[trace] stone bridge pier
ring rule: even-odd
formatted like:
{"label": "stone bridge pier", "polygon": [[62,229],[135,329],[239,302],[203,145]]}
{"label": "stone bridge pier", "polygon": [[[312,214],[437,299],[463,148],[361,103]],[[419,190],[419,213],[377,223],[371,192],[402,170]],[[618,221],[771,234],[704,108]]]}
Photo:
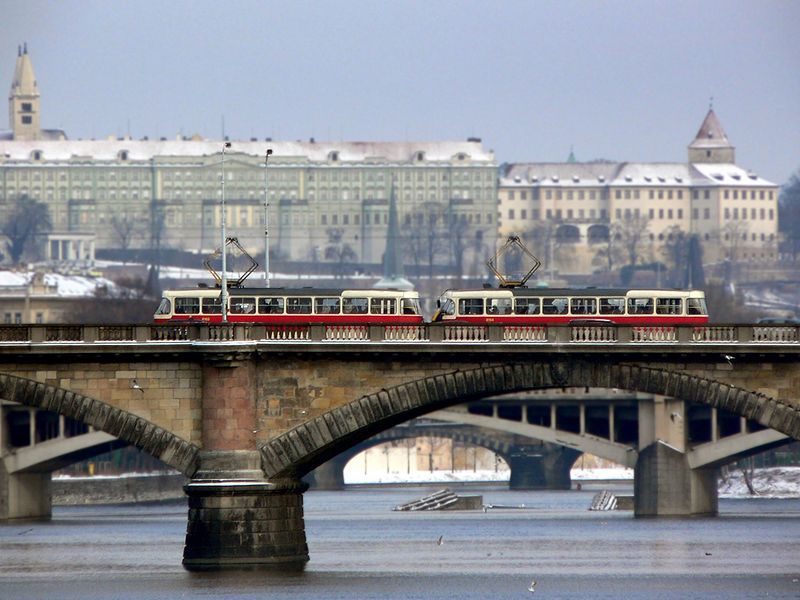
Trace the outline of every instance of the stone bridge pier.
{"label": "stone bridge pier", "polygon": [[553,444],[544,443],[540,445],[514,447],[506,459],[509,464],[510,470],[509,488],[518,490],[531,489],[567,490],[571,488],[571,479],[570,472],[573,465],[582,452]]}
{"label": "stone bridge pier", "polygon": [[714,466],[691,467],[688,454],[687,402],[661,397],[656,397],[653,402],[639,404],[639,450],[634,471],[634,514],[641,517],[656,516],[705,516],[718,514],[718,468]]}
{"label": "stone bridge pier", "polygon": [[279,567],[283,569],[301,569],[309,559],[303,516],[303,492],[309,487],[298,479],[266,480],[261,465],[261,456],[256,447],[257,409],[252,397],[256,375],[254,361],[227,360],[203,365],[202,422],[202,449],[198,455],[198,469],[185,488],[189,507],[183,562],[186,570],[212,570],[227,568]]}

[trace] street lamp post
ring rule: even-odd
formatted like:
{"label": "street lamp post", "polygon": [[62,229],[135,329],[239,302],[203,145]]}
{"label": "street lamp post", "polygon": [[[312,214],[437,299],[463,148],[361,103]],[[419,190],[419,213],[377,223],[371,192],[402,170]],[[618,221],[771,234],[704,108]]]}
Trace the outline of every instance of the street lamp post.
{"label": "street lamp post", "polygon": [[264,269],[265,287],[270,288],[269,265],[269,207],[268,184],[268,178],[267,169],[269,156],[273,153],[273,149],[267,148],[265,156],[264,187],[265,198],[264,211],[265,237],[265,254]]}
{"label": "street lamp post", "polygon": [[231,147],[231,142],[224,142],[222,149],[221,174],[221,254],[222,252],[221,295],[222,321],[227,324],[227,309],[228,293],[226,247],[227,236],[226,235],[226,216],[225,193],[225,149]]}

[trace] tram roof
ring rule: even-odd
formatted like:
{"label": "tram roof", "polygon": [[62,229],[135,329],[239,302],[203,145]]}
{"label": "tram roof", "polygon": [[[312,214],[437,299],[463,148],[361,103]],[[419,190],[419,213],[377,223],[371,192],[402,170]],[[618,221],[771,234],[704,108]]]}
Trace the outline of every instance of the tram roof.
{"label": "tram roof", "polygon": [[[395,289],[375,289],[367,288],[363,289],[343,288],[315,288],[311,287],[293,288],[276,287],[244,288],[233,288],[228,289],[228,295],[232,297],[253,296],[345,296],[355,297],[362,295],[374,297],[384,297],[400,295],[409,296],[418,296],[417,292]],[[167,290],[168,293],[178,296],[192,296],[201,293],[208,293],[219,294],[221,288],[215,287],[199,287],[177,290]]]}
{"label": "tram roof", "polygon": [[467,293],[473,296],[536,296],[540,297],[587,296],[593,297],[598,296],[649,296],[676,297],[688,295],[692,297],[703,297],[705,292],[697,290],[664,290],[642,289],[612,288],[535,288],[517,287],[515,288],[491,288],[456,290],[446,290],[452,293]]}

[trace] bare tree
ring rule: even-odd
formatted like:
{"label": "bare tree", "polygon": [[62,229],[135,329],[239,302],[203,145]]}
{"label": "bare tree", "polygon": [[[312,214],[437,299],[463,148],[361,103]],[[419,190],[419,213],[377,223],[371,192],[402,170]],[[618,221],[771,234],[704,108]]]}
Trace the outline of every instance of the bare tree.
{"label": "bare tree", "polygon": [[114,215],[111,220],[112,228],[122,250],[128,250],[133,238],[137,233],[137,224],[134,218],[125,213],[120,216]]}
{"label": "bare tree", "polygon": [[670,279],[673,286],[678,287],[685,286],[683,274],[689,262],[690,237],[677,224],[667,229],[666,238],[661,248],[661,253],[671,271]]}
{"label": "bare tree", "polygon": [[561,223],[560,219],[555,221],[541,221],[537,223],[531,228],[522,233],[522,237],[531,251],[537,256],[542,258],[543,268],[552,274],[555,267],[555,258],[561,244],[558,240],[556,233],[558,227]]}
{"label": "bare tree", "polygon": [[401,229],[404,253],[411,263],[418,267],[427,266],[428,274],[432,278],[437,258],[445,254],[448,246],[445,224],[442,214],[442,206],[438,203],[430,202],[423,205],[417,210],[408,215]]}
{"label": "bare tree", "polygon": [[784,251],[790,255],[794,261],[800,253],[800,170],[797,170],[790,178],[786,184],[781,189],[779,197],[779,226],[785,240]]}
{"label": "bare tree", "polygon": [[645,243],[650,222],[649,218],[635,214],[627,214],[622,220],[615,223],[612,227],[612,235],[619,236],[619,240],[629,265],[634,266],[641,262],[643,254],[646,252]]}
{"label": "bare tree", "polygon": [[324,259],[336,264],[336,276],[342,278],[349,271],[348,267],[357,261],[358,257],[356,253],[350,245],[342,241],[344,231],[340,228],[330,228],[326,230],[328,237],[328,243],[324,250]]}
{"label": "bare tree", "polygon": [[607,272],[613,271],[614,267],[622,260],[623,254],[621,244],[621,236],[616,235],[617,232],[612,228],[601,242],[597,244],[598,248],[592,262],[593,265],[602,267]]}
{"label": "bare tree", "polygon": [[19,197],[11,203],[1,230],[8,240],[7,250],[13,264],[18,265],[24,253],[29,252],[32,256],[37,257],[37,249],[35,245],[35,238],[39,234],[51,231],[52,227],[48,207],[44,203],[23,195]]}

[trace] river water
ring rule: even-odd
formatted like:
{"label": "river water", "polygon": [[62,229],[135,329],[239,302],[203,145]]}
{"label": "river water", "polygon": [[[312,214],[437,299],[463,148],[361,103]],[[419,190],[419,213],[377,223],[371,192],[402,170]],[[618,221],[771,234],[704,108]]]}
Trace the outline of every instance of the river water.
{"label": "river water", "polygon": [[[182,570],[181,561],[187,513],[185,502],[96,506],[55,507],[52,521],[0,524],[0,598],[120,599],[200,598],[393,599],[530,598],[800,598],[800,499],[721,499],[718,518],[634,519],[630,512],[591,512],[587,510],[596,489],[586,485],[582,491],[515,491],[490,486],[451,488],[461,494],[482,494],[484,503],[517,507],[461,512],[392,512],[393,506],[418,498],[442,486],[349,489],[343,492],[310,491],[305,494],[306,529],[311,559],[304,573],[283,575],[255,572],[192,573]],[[534,595],[527,589],[536,580]]]}

